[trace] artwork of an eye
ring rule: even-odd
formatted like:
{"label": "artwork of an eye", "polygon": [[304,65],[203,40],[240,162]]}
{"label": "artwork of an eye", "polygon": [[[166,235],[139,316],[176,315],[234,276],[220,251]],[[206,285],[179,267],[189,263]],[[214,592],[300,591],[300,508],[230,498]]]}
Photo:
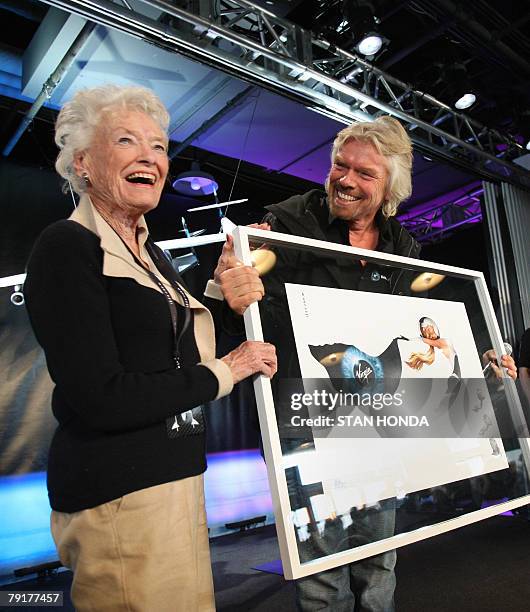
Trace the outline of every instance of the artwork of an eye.
{"label": "artwork of an eye", "polygon": [[383,365],[379,357],[373,356],[366,353],[351,345],[345,352],[342,361],[342,376],[346,378],[354,378],[361,383],[370,381],[375,378],[383,378],[384,374],[384,370]]}
{"label": "artwork of an eye", "polygon": [[395,338],[381,355],[371,355],[361,350],[355,346],[338,343],[322,345],[309,345],[309,349],[312,355],[326,370],[328,376],[336,389],[351,392],[395,392],[401,377],[401,363],[398,342],[399,338]]}
{"label": "artwork of an eye", "polygon": [[370,355],[354,346],[336,343],[332,345],[308,346],[315,359],[326,368],[327,373],[335,386],[346,391],[358,391],[374,385],[378,386],[384,375],[384,367],[380,356]]}

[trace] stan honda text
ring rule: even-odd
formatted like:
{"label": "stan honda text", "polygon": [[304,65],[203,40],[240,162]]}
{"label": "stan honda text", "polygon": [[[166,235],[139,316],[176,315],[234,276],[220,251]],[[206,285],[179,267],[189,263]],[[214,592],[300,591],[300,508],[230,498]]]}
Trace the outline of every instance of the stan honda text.
{"label": "stan honda text", "polygon": [[300,415],[293,415],[291,418],[291,425],[297,427],[315,427],[319,428],[334,427],[429,427],[429,423],[426,416],[407,415],[341,415],[336,417],[328,415],[320,415],[313,417],[303,417]]}

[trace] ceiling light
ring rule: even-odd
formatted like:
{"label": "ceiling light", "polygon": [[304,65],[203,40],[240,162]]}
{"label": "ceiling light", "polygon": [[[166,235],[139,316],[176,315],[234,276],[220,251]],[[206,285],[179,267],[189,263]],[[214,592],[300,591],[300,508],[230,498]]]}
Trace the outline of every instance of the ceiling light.
{"label": "ceiling light", "polygon": [[218,190],[218,184],[211,174],[201,171],[198,162],[193,162],[190,171],[180,173],[172,185],[178,193],[189,196],[201,196],[215,194]]}
{"label": "ceiling light", "polygon": [[473,85],[470,81],[466,67],[463,63],[457,62],[446,65],[443,73],[443,77],[445,84],[447,98],[454,107],[459,110],[469,109],[476,101],[477,97]]}
{"label": "ceiling light", "polygon": [[22,286],[20,285],[15,285],[14,288],[13,292],[10,297],[10,300],[12,304],[16,306],[20,306],[24,305],[25,301],[24,295],[22,291]]}
{"label": "ceiling light", "polygon": [[468,92],[461,96],[457,100],[454,104],[455,108],[462,110],[466,109],[470,107],[475,103],[476,99],[476,95],[470,92]]}
{"label": "ceiling light", "polygon": [[383,38],[377,33],[372,32],[365,35],[362,39],[357,46],[357,50],[363,55],[368,56],[372,56],[376,54],[381,48],[383,44]]}

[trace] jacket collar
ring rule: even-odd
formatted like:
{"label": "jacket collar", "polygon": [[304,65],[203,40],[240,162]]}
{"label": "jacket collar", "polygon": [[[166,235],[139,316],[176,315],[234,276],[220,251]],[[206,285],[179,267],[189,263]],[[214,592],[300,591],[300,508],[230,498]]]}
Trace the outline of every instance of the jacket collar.
{"label": "jacket collar", "polygon": [[[140,284],[150,288],[158,289],[143,266],[137,263],[119,236],[102,217],[92,203],[88,194],[83,194],[77,207],[68,219],[78,223],[94,233],[100,238],[100,245],[103,252],[103,275],[111,277],[130,277]],[[149,263],[151,269],[168,289],[176,301],[182,304],[182,299],[173,289],[170,283],[158,270],[144,247],[149,235],[145,219],[142,215],[138,223],[138,237],[143,260]],[[191,308],[205,310],[204,306],[190,294],[186,291]]]}
{"label": "jacket collar", "polygon": [[[416,241],[401,225],[394,217],[385,217],[380,209],[376,212],[375,222],[379,231],[379,236],[378,243],[375,250],[384,253],[416,257],[419,253],[419,245]],[[326,208],[328,226],[336,220],[329,211],[327,197],[322,199],[321,206]],[[339,224],[342,221],[338,220]]]}
{"label": "jacket collar", "polygon": [[[92,203],[88,194],[83,194],[77,207],[71,215],[69,219],[77,222],[97,235],[100,239],[101,248],[105,252],[130,262],[131,256],[127,248],[119,236],[112,228],[102,217]],[[146,253],[145,248],[145,243],[149,235],[144,216],[142,215],[138,222],[138,238],[143,259]]]}
{"label": "jacket collar", "polygon": [[[295,235],[327,240],[324,231],[332,222],[341,222],[330,216],[326,193],[321,189],[314,189],[302,195],[293,196],[287,200],[265,207]],[[380,233],[379,242],[376,249],[381,252],[413,257],[418,257],[420,250],[420,246],[414,238],[400,224],[394,217],[385,218],[379,210],[376,219]]]}

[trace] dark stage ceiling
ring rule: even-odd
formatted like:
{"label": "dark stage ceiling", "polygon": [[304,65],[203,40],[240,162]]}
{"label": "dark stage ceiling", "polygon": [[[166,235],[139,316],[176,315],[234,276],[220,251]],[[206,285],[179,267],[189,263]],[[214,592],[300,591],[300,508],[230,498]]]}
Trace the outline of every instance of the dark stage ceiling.
{"label": "dark stage ceiling", "polygon": [[[52,169],[55,155],[53,124],[57,110],[77,89],[107,83],[144,85],[155,89],[170,111],[172,148],[178,151],[171,164],[172,175],[188,169],[193,158],[218,179],[221,200],[233,195],[249,198],[246,217],[255,220],[267,198],[278,200],[323,182],[329,167],[330,144],[342,123],[297,101],[296,95],[281,95],[280,79],[277,87],[261,87],[249,71],[248,78],[237,78],[207,64],[101,24],[92,29],[57,86],[50,89],[47,101],[3,161]],[[329,1],[266,0],[254,3],[353,54],[361,31],[374,27],[384,35],[386,43],[374,57],[365,58],[371,65],[450,106],[456,71],[461,75],[463,69],[478,101],[466,112],[469,117],[488,126],[512,142],[520,143],[520,157],[529,136],[530,91],[528,87],[530,40],[528,36],[529,0],[456,2],[451,0],[377,1]],[[37,0],[0,0],[0,146],[4,151],[28,109],[87,21]],[[480,221],[481,177],[442,142],[439,155],[418,145],[415,155],[412,198],[402,206],[400,214],[423,241],[442,239],[452,231]],[[143,8],[145,15],[171,29],[172,21],[151,2]],[[241,37],[254,35],[254,24],[249,16],[231,25]],[[168,189],[166,197],[174,203],[176,222],[190,205]],[[177,0],[169,5],[193,12],[202,10],[200,0]],[[337,72],[333,77],[362,90],[358,74]],[[144,6],[144,2],[115,0],[114,7]],[[219,11],[238,4],[222,0],[209,4]],[[506,151],[498,144],[496,156],[506,157]],[[511,164],[515,156],[510,148]]]}

